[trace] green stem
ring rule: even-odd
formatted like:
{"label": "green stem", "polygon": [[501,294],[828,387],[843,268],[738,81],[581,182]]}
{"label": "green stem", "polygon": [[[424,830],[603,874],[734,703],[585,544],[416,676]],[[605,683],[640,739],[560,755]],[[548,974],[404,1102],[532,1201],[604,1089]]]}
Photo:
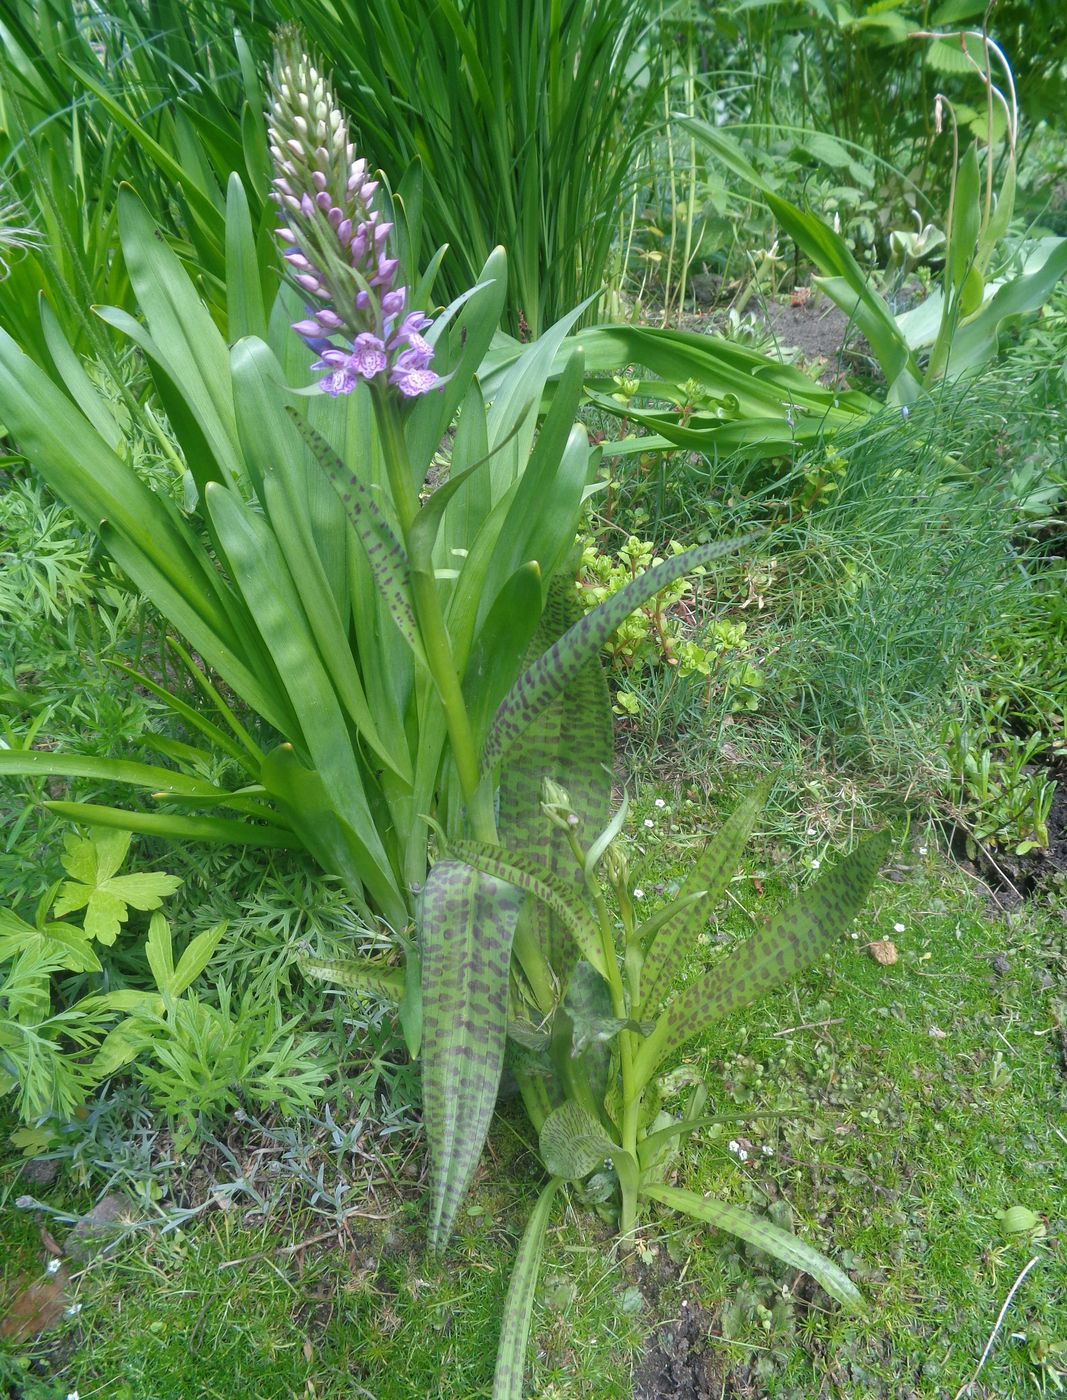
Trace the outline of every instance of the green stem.
{"label": "green stem", "polygon": [[[440,602],[436,580],[432,573],[412,569],[413,602],[425,656],[444,711],[451,748],[475,838],[493,842],[497,840],[490,789],[482,783],[477,750]],[[402,423],[393,392],[387,387],[374,388],[375,415],[393,501],[410,560],[410,533],[419,509],[418,493],[411,476]]]}
{"label": "green stem", "polygon": [[[622,1148],[636,1159],[640,1096],[634,1073],[634,1032],[622,1030],[619,1034],[620,1065],[624,1111],[622,1130]],[[609,913],[601,890],[596,880],[589,875],[587,884],[597,915],[602,948],[611,995],[614,1015],[621,1020],[628,1016],[625,991],[617,960]],[[584,870],[585,856],[572,830],[568,829],[568,840],[580,868]],[[624,1196],[623,1233],[633,1228],[632,1210]]]}

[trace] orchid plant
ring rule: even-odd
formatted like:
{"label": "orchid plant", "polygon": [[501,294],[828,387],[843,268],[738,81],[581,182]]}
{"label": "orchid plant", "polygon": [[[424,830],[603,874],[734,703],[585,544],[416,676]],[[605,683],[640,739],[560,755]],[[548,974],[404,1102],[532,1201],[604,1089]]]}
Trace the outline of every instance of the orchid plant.
{"label": "orchid plant", "polygon": [[[885,845],[873,838],[719,967],[666,1003],[696,930],[730,873],[760,804],[754,798],[729,822],[677,904],[637,924],[611,810],[612,715],[598,653],[627,617],[667,585],[753,541],[714,541],[668,558],[581,616],[573,586],[575,529],[596,465],[584,428],[574,422],[584,380],[581,347],[575,347],[542,414],[543,390],[581,307],[495,372],[488,405],[478,373],[501,315],[507,272],[501,251],[490,256],[477,287],[431,318],[433,266],[415,283],[405,262],[422,198],[417,171],[390,197],[357,157],[329,84],[290,30],[279,38],[269,118],[286,283],[268,318],[240,181],[230,181],[227,229],[229,322],[249,331],[228,348],[181,265],[131,189],[118,197],[124,261],[146,320],[105,308],[98,313],[140,349],[175,437],[181,503],[137,477],[123,431],[53,320],[47,329],[68,393],[0,331],[0,391],[7,428],[29,460],[103,542],[116,562],[185,639],[174,647],[215,713],[207,715],[140,675],[203,742],[160,742],[175,768],[13,747],[0,753],[0,774],[75,776],[147,787],[163,810],[144,813],[84,802],[48,804],[82,822],[202,840],[304,848],[345,882],[366,913],[402,933],[414,922],[405,966],[307,962],[308,972],[396,997],[410,1049],[422,1055],[425,1119],[432,1166],[431,1242],[443,1249],[481,1153],[509,1052],[552,1179],[524,1241],[506,1320],[497,1395],[517,1396],[539,1246],[558,1182],[587,1180],[604,1159],[624,1235],[650,1200],[709,1218],[715,1207],[665,1185],[663,1145],[700,1125],[700,1097],[681,1126],[658,1119],[655,1079],[665,1060],[718,1016],[742,1006],[810,961],[860,907]],[[723,1205],[716,1220],[812,1269],[846,1301],[856,1301],[848,1281],[801,1246]],[[185,650],[191,647],[256,717],[250,724]],[[207,779],[221,753],[240,776],[234,785]],[[623,947],[596,871],[602,866],[620,915]],[[427,484],[436,461],[444,481]]]}

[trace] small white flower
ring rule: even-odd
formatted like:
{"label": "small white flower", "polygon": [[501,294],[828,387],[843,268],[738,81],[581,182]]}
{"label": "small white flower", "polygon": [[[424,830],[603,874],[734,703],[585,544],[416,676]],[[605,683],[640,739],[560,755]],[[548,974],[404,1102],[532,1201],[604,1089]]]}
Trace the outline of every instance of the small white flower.
{"label": "small white flower", "polygon": [[66,1400],[80,1400],[79,1393],[76,1389],[67,1393]]}
{"label": "small white flower", "polygon": [[738,1140],[730,1140],[728,1143],[728,1151],[735,1154],[740,1150]]}
{"label": "small white flower", "polygon": [[924,856],[928,854],[928,848],[925,846],[920,846],[918,849],[918,853]]}
{"label": "small white flower", "polygon": [[859,935],[858,931],[852,931],[850,934],[850,938],[854,941],[858,941]]}
{"label": "small white flower", "polygon": [[82,1303],[74,1303],[65,1310],[65,1315],[69,1317],[76,1317],[82,1309]]}
{"label": "small white flower", "polygon": [[813,859],[811,862],[811,868],[814,870],[819,870],[821,863],[818,859]]}
{"label": "small white flower", "polygon": [[650,818],[645,818],[643,824],[645,828],[654,828],[654,821]]}
{"label": "small white flower", "polygon": [[61,1261],[57,1258],[53,1258],[48,1261],[46,1270],[49,1275],[55,1275],[59,1270],[61,1266]]}
{"label": "small white flower", "polygon": [[895,932],[899,934],[906,932],[906,927],[903,923],[897,922],[893,926]]}
{"label": "small white flower", "polygon": [[810,837],[815,836],[817,833],[815,827],[809,827],[807,830],[807,835]]}
{"label": "small white flower", "polygon": [[635,888],[633,891],[633,898],[639,900],[644,898],[644,893],[643,889],[639,888]]}
{"label": "small white flower", "polygon": [[661,809],[665,808],[666,804],[665,800],[661,798],[656,798],[654,804],[656,807]]}
{"label": "small white flower", "polygon": [[769,1157],[773,1156],[773,1147],[769,1144],[763,1144],[761,1150],[764,1156]]}
{"label": "small white flower", "polygon": [[739,1147],[737,1154],[739,1162],[744,1162],[748,1160],[748,1152],[743,1148]]}

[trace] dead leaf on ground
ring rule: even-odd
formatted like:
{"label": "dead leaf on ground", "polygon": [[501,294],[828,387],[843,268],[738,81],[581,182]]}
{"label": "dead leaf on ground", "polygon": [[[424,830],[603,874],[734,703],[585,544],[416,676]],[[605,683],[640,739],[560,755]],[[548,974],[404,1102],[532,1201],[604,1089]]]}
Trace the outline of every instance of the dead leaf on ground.
{"label": "dead leaf on ground", "polygon": [[876,940],[868,945],[868,951],[873,960],[883,966],[892,966],[898,961],[898,951],[895,945],[891,940]]}
{"label": "dead leaf on ground", "polygon": [[56,1273],[32,1280],[29,1274],[22,1275],[16,1283],[16,1292],[0,1322],[0,1339],[18,1342],[26,1341],[57,1326],[64,1314],[67,1304],[65,1291],[70,1271],[62,1264]]}

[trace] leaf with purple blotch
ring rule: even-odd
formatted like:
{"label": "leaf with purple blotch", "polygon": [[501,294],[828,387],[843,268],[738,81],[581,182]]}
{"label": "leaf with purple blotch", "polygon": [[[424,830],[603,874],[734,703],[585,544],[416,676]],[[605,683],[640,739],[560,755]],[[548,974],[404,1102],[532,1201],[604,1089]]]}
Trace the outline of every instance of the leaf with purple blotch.
{"label": "leaf with purple blotch", "polygon": [[439,1251],[444,1247],[479,1160],[496,1101],[505,1048],[511,947],[522,896],[512,885],[485,875],[459,860],[447,859],[435,863],[422,890],[418,919],[422,956],[424,1118],[430,1153],[431,1179],[431,1246]]}
{"label": "leaf with purple blotch", "polygon": [[647,1083],[663,1060],[718,1019],[748,1005],[806,968],[828,949],[834,937],[845,931],[862,906],[890,845],[890,835],[884,831],[871,836],[740,945],[722,958],[704,977],[687,987],[666,1007],[650,1037],[643,1042],[635,1060],[634,1077],[639,1087]]}
{"label": "leaf with purple blotch", "polygon": [[760,538],[757,533],[734,540],[708,543],[667,559],[633,580],[580,619],[517,680],[497,711],[483,751],[483,770],[488,772],[496,766],[537,717],[572,684],[624,621],[650,598],[688,572],[704,566]]}

